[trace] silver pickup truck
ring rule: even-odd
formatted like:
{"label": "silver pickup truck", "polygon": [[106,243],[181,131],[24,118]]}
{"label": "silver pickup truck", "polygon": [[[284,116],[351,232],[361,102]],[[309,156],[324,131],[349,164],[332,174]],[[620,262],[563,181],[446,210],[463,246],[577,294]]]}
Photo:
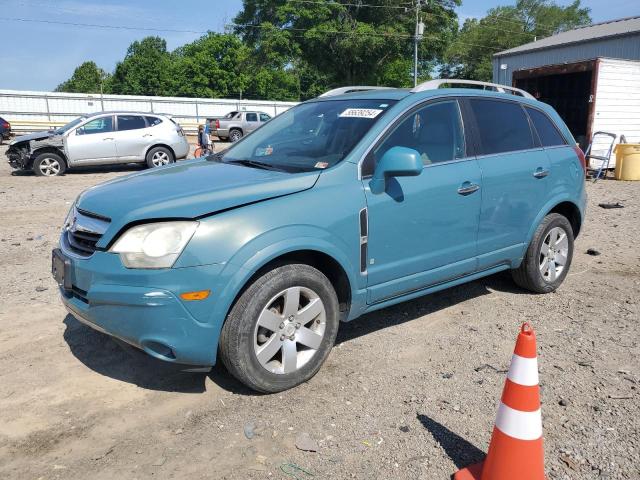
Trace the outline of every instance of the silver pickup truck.
{"label": "silver pickup truck", "polygon": [[271,119],[271,116],[263,112],[251,111],[233,111],[221,118],[208,119],[210,127],[211,134],[218,137],[222,141],[231,140],[231,142],[235,142],[242,138],[244,135],[249,133]]}

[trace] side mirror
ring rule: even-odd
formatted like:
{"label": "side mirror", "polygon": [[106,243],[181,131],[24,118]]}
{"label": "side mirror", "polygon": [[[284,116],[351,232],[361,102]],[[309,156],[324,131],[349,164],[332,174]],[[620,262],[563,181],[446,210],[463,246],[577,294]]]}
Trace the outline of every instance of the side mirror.
{"label": "side mirror", "polygon": [[391,148],[383,155],[376,168],[369,185],[371,192],[375,194],[383,193],[386,189],[388,178],[404,176],[416,176],[420,175],[423,169],[423,164],[420,155],[416,150],[405,147],[396,146]]}
{"label": "side mirror", "polygon": [[75,134],[78,135],[83,135],[84,133],[84,128],[82,127],[80,127],[76,129]]}

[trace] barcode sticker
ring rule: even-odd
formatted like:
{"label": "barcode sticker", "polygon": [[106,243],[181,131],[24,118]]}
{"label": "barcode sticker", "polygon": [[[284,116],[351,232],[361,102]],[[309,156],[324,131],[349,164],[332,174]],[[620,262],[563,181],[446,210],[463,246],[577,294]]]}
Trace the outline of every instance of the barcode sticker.
{"label": "barcode sticker", "polygon": [[372,119],[377,117],[384,110],[378,109],[373,109],[353,108],[349,108],[342,112],[338,117],[357,118],[367,118]]}

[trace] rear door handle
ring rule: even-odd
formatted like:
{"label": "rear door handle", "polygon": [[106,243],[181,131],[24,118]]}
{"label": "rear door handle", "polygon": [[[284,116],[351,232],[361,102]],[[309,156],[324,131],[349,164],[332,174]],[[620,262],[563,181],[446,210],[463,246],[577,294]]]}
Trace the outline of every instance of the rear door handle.
{"label": "rear door handle", "polygon": [[550,172],[548,171],[550,170],[544,170],[544,169],[540,167],[536,169],[536,170],[533,174],[534,177],[539,179],[548,176]]}
{"label": "rear door handle", "polygon": [[102,141],[111,141],[115,139],[111,137],[107,137],[102,139],[104,140]]}
{"label": "rear door handle", "polygon": [[461,195],[465,196],[473,193],[480,189],[480,185],[469,182],[465,182],[458,188],[457,192]]}

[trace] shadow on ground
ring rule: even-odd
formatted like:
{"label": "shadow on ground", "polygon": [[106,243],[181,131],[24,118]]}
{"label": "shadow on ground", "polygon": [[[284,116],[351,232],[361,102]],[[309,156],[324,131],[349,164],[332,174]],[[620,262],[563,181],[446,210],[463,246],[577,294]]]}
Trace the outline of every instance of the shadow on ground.
{"label": "shadow on ground", "polygon": [[[201,393],[206,390],[205,381],[207,376],[222,389],[243,395],[254,395],[255,393],[233,378],[219,362],[208,374],[184,372],[187,366],[168,363],[154,358],[135,348],[118,341],[79,322],[71,315],[67,315],[64,321],[66,327],[64,338],[74,356],[85,365],[97,373],[147,389],[153,390],[188,393]],[[518,293],[524,292],[516,288],[508,276],[498,274],[493,276],[384,309],[366,315],[357,320],[341,325],[336,342],[342,343],[370,333],[407,322],[474,298],[489,294],[494,290]]]}
{"label": "shadow on ground", "polygon": [[417,418],[421,423],[431,434],[435,441],[439,443],[447,455],[459,469],[466,467],[472,464],[477,463],[484,459],[485,455],[483,451],[431,418],[422,414],[418,414]]}

